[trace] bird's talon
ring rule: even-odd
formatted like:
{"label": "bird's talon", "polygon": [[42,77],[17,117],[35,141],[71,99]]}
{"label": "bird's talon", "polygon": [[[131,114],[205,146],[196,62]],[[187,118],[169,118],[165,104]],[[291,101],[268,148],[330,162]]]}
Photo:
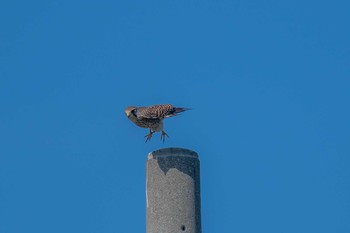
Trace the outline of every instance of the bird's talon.
{"label": "bird's talon", "polygon": [[147,137],[146,138],[145,144],[146,143],[151,139],[154,132],[150,131],[151,132],[143,137]]}
{"label": "bird's talon", "polygon": [[161,139],[163,142],[164,144],[165,140],[165,137],[169,138],[168,134],[164,131],[162,131],[161,138]]}

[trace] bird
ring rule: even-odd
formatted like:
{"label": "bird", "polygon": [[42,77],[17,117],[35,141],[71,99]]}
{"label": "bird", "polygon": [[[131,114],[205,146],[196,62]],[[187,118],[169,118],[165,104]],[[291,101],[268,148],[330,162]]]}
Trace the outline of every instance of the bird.
{"label": "bird", "polygon": [[146,144],[150,140],[155,132],[161,132],[161,139],[164,143],[166,137],[170,138],[167,133],[163,129],[164,125],[163,123],[163,119],[171,117],[176,116],[180,113],[191,109],[187,108],[179,107],[175,107],[170,104],[158,104],[156,105],[146,107],[142,106],[143,107],[130,106],[125,109],[125,113],[129,120],[130,120],[138,126],[142,128],[149,128],[149,133],[145,136],[146,140]]}

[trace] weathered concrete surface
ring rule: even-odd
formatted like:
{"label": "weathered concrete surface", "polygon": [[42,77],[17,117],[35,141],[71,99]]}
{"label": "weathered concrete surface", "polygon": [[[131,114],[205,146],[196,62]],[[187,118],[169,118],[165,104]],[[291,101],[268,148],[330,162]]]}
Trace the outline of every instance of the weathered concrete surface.
{"label": "weathered concrete surface", "polygon": [[149,153],[147,163],[146,178],[146,203],[147,207],[146,214],[146,233],[201,233],[201,219],[200,196],[200,166],[198,156],[196,152],[190,150],[179,148],[165,148]]}

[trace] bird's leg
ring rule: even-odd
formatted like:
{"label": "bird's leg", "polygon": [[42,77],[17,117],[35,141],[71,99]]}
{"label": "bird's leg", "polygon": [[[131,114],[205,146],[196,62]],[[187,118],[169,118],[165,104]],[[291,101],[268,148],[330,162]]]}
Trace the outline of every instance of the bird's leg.
{"label": "bird's leg", "polygon": [[149,134],[145,135],[146,139],[145,143],[147,143],[147,141],[149,141],[152,137],[152,136],[155,131],[152,132],[151,128]]}
{"label": "bird's leg", "polygon": [[169,137],[168,134],[166,132],[162,130],[161,136],[161,140],[162,140],[164,144],[165,138],[166,137],[170,138]]}

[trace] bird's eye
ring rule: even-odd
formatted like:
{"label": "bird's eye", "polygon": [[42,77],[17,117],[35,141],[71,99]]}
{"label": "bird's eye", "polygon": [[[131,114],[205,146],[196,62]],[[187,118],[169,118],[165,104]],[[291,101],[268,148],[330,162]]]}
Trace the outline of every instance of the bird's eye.
{"label": "bird's eye", "polygon": [[135,116],[136,116],[137,110],[138,109],[134,109],[130,112]]}

